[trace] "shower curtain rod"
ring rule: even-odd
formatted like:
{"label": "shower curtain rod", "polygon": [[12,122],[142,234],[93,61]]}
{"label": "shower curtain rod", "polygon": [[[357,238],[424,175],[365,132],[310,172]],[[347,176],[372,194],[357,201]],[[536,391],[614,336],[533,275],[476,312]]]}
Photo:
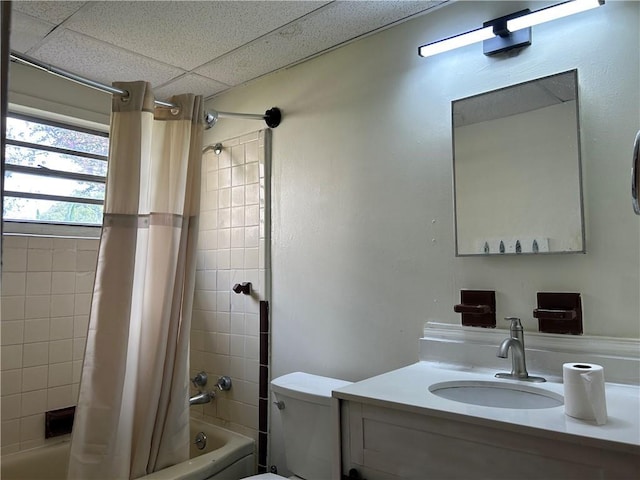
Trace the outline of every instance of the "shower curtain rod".
{"label": "shower curtain rod", "polygon": [[[125,97],[130,96],[128,91],[100,83],[38,60],[12,50],[10,53],[10,59],[15,62],[31,66],[76,82],[111,94],[121,95]],[[206,129],[213,127],[219,118],[241,118],[251,120],[264,120],[268,127],[273,128],[277,127],[281,121],[281,112],[278,107],[274,107],[261,114],[250,114],[244,113],[224,112],[212,110],[204,112],[204,120],[207,125]],[[169,108],[177,107],[173,103],[155,100],[155,104],[160,107]]]}

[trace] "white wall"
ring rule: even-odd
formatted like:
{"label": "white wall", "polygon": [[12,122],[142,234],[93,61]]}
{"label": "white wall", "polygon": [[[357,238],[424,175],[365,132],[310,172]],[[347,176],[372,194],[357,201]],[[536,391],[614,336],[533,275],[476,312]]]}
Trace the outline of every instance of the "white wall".
{"label": "white wall", "polygon": [[[482,22],[529,6],[537,8],[536,2],[460,2],[218,96],[209,105],[224,111],[260,112],[275,105],[284,111],[283,123],[273,131],[272,309],[273,375],[299,370],[357,380],[417,361],[418,339],[426,320],[460,323],[453,310],[461,288],[496,289],[498,318],[510,315],[521,316],[526,330],[537,330],[537,322],[532,316],[537,291],[573,291],[582,293],[585,334],[636,338],[640,336],[639,276],[640,256],[639,218],[632,213],[629,197],[630,153],[639,119],[639,46],[640,2],[612,2],[594,11],[533,28],[533,45],[512,58],[488,58],[478,44],[427,59],[417,57],[418,45],[480,26]],[[452,100],[577,67],[580,99],[587,253],[543,257],[454,258],[450,104]],[[255,122],[222,119],[206,136],[207,143],[254,130]],[[272,461],[284,466],[277,413],[273,411]]]}

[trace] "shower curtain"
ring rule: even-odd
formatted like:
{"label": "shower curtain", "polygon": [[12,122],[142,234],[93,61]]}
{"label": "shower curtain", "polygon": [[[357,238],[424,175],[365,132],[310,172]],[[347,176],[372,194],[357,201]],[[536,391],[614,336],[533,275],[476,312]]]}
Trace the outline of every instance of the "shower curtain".
{"label": "shower curtain", "polygon": [[188,363],[190,324],[194,284],[198,210],[200,203],[200,182],[203,105],[202,97],[188,94],[173,97],[171,101],[177,108],[154,108],[154,96],[149,84],[144,82],[113,83],[129,93],[128,97],[113,95],[109,163],[103,225],[77,410],[73,429],[68,479],[133,479],[187,459],[189,446]]}

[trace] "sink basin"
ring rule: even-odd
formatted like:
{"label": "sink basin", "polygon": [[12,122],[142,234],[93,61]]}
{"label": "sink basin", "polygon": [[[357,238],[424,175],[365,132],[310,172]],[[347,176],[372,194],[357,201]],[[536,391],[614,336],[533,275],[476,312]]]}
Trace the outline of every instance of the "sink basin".
{"label": "sink basin", "polygon": [[563,397],[558,394],[542,389],[525,385],[487,381],[450,381],[433,384],[429,388],[430,392],[440,397],[459,402],[483,406],[519,409],[540,409],[557,407],[563,405]]}

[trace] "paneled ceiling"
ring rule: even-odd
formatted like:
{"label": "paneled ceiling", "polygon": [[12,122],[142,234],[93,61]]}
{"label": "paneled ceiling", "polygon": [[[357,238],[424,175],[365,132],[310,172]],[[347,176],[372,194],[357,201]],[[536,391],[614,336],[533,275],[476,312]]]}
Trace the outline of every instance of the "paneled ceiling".
{"label": "paneled ceiling", "polygon": [[114,81],[146,80],[152,82],[157,98],[166,98],[175,93],[191,92],[208,97],[266,74],[298,63],[350,41],[432,10],[447,1],[407,0],[270,1],[29,1],[13,0],[11,48],[41,61],[109,85]]}

